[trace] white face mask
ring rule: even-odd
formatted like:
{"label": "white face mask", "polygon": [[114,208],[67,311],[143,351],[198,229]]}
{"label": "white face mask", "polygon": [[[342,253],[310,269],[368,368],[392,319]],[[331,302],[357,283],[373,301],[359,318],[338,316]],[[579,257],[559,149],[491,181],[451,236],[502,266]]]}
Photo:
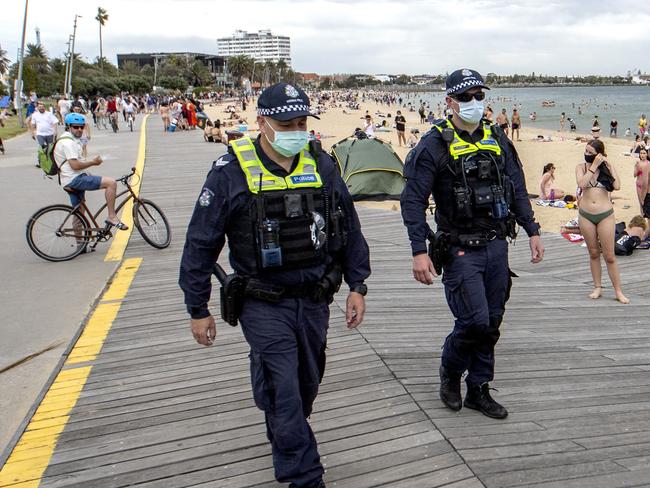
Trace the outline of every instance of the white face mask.
{"label": "white face mask", "polygon": [[483,116],[484,112],[484,102],[473,99],[468,102],[457,102],[459,106],[459,111],[455,111],[458,116],[464,121],[469,124],[478,124]]}

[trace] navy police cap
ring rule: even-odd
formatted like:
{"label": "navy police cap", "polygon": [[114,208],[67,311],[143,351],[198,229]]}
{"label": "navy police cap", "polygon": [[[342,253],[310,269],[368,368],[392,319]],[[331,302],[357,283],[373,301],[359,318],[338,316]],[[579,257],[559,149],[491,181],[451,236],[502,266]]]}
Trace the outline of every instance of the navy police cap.
{"label": "navy police cap", "polygon": [[310,113],[310,103],[309,98],[305,92],[299,87],[285,83],[278,83],[263,90],[258,99],[257,107],[259,115],[270,117],[277,120],[284,121],[291,120],[299,117],[310,116],[320,118]]}
{"label": "navy police cap", "polygon": [[446,91],[447,95],[452,95],[461,94],[470,89],[476,87],[487,89],[490,89],[485,84],[483,77],[475,70],[465,68],[454,71],[446,77]]}

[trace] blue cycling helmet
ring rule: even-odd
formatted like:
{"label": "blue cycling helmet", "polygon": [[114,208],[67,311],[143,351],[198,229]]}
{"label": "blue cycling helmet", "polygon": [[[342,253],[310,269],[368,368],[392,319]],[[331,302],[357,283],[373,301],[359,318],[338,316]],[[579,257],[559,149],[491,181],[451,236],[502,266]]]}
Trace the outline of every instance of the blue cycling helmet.
{"label": "blue cycling helmet", "polygon": [[85,117],[83,115],[76,113],[68,113],[65,118],[64,121],[66,125],[85,125],[86,123]]}

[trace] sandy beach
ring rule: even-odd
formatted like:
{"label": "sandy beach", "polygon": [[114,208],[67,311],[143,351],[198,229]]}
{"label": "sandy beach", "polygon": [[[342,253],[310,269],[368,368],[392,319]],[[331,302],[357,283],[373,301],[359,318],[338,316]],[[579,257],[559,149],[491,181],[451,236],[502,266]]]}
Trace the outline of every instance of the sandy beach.
{"label": "sandy beach", "polygon": [[[528,192],[532,194],[540,194],[539,183],[544,165],[552,162],[555,166],[555,186],[570,194],[576,195],[575,166],[584,161],[583,156],[585,144],[575,140],[580,134],[543,129],[535,127],[534,122],[524,119],[521,134],[522,141],[515,144],[525,169]],[[362,118],[367,110],[372,114],[375,123],[380,123],[384,118],[378,117],[375,113],[391,114],[394,118],[397,107],[366,102],[360,104],[360,110],[352,110],[340,108],[328,108],[326,113],[320,115],[320,120],[309,118],[309,128],[321,133],[323,146],[327,151],[337,142],[353,133],[355,128],[362,127]],[[632,144],[632,138],[610,138],[604,137],[608,158],[615,166],[621,179],[621,190],[612,194],[616,218],[617,221],[628,221],[640,212],[635,190],[635,180],[633,176],[634,158],[627,155]],[[535,199],[531,201],[536,217],[544,232],[559,233],[561,225],[572,219],[577,217],[577,210],[571,209],[538,206]],[[375,136],[390,143],[403,161],[410,149],[398,146],[397,133],[392,128],[385,131],[377,131]],[[410,128],[418,128],[422,134],[429,130],[431,124],[418,124],[419,116],[417,112],[409,112],[402,107],[401,112],[407,119],[406,132],[407,138]],[[254,100],[242,114],[248,122],[249,134],[254,137],[257,133],[255,121],[256,105]],[[229,115],[224,112],[227,103],[215,104],[207,103],[206,111],[212,120],[219,118],[223,120]],[[383,208],[389,211],[399,211],[399,201],[387,201],[385,202],[358,202],[359,205]],[[537,135],[551,136],[552,142],[537,142]],[[387,119],[390,127],[392,119]]]}

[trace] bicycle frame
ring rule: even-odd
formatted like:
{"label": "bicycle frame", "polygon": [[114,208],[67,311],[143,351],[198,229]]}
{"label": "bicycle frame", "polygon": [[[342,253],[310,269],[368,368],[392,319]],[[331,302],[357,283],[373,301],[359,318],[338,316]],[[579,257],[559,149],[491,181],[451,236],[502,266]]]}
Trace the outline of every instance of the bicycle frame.
{"label": "bicycle frame", "polygon": [[[100,215],[106,208],[108,204],[104,203],[93,215],[84,200],[75,206],[72,212],[78,209],[86,216],[90,218],[91,222],[94,227],[91,228],[92,231],[98,231],[103,230],[105,226],[100,227],[97,220]],[[116,207],[116,212],[119,212],[130,199],[134,199],[135,202],[139,200],[129,185],[126,189],[116,195],[116,201],[126,194],[130,194],[120,202]]]}

